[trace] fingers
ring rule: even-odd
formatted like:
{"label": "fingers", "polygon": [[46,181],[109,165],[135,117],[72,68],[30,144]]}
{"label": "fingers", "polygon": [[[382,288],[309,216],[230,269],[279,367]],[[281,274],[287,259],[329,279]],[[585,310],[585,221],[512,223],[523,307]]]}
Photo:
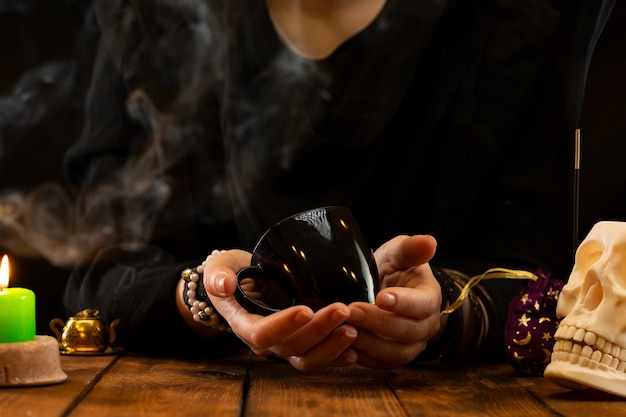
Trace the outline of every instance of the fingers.
{"label": "fingers", "polygon": [[[248,337],[250,342],[261,349],[269,349],[274,346],[280,344],[285,345],[285,339],[300,330],[315,317],[313,313],[307,306],[294,306],[294,307],[278,312],[266,317],[255,316],[254,325],[250,327]],[[283,356],[296,354],[298,350],[294,348],[293,350],[286,346],[279,353]]]}
{"label": "fingers", "polygon": [[332,366],[338,367],[345,366],[355,363],[358,359],[357,352],[350,347],[357,338],[357,332],[354,327],[343,325],[336,329],[321,343],[315,345],[303,354],[299,355],[293,355],[288,358],[289,362],[297,369],[304,371],[309,371],[325,367]]}
{"label": "fingers", "polygon": [[357,364],[370,368],[385,369],[406,364],[412,361],[425,349],[427,342],[439,329],[439,314],[420,319],[399,315],[389,311],[382,310],[374,305],[363,303],[356,305],[351,305],[352,313],[348,322],[355,325],[358,329],[359,335],[357,339],[350,347],[356,351],[358,358]]}
{"label": "fingers", "polygon": [[347,322],[373,333],[404,343],[412,343],[432,337],[437,331],[439,327],[439,316],[438,311],[428,315],[424,315],[419,318],[412,316],[397,314],[394,312],[383,310],[374,305],[366,303],[355,303],[350,306],[351,310],[351,315]]}
{"label": "fingers", "polygon": [[415,235],[411,236],[401,235],[394,238],[383,244],[375,253],[377,263],[383,270],[385,266],[394,270],[401,270],[430,262],[436,251],[437,243],[433,236],[427,235]]}
{"label": "fingers", "polygon": [[[393,287],[386,288],[380,291],[376,297],[376,304],[380,309],[387,310],[400,315],[415,318],[423,318],[438,314],[441,307],[441,291],[439,286],[436,282],[417,284],[415,288]],[[367,305],[372,305],[367,303],[361,303]]]}
{"label": "fingers", "polygon": [[427,341],[439,331],[440,321],[440,292],[434,296],[427,290],[395,287],[383,290],[378,294],[377,305],[362,302],[350,304],[351,314],[347,322],[356,326],[360,334],[351,347],[356,350],[358,357],[358,363],[363,366],[374,368],[389,368],[405,364],[411,361],[425,349]]}
{"label": "fingers", "polygon": [[282,346],[292,352],[304,352],[319,344],[328,337],[350,317],[350,309],[342,303],[334,303],[316,312],[312,320],[293,333],[282,341]]}
{"label": "fingers", "polygon": [[[348,307],[340,303],[336,303],[320,310],[314,314],[306,306],[295,306],[256,321],[255,330],[251,338],[254,344],[262,348],[270,348],[279,344],[281,346],[275,350],[283,356],[301,355],[328,340],[332,335],[340,337],[346,332],[351,333],[347,328],[338,333],[336,331],[350,315],[350,311]],[[310,312],[310,320],[301,322],[299,327],[287,328],[288,323],[282,317],[288,317],[298,310]],[[347,338],[353,337],[348,333]]]}
{"label": "fingers", "polygon": [[283,319],[291,310],[295,310],[303,306],[296,306],[260,319],[254,324],[254,330],[250,334],[252,350],[259,354],[271,354],[286,358],[296,369],[307,371],[329,366],[344,366],[353,363],[357,360],[357,353],[349,347],[356,339],[358,335],[355,327],[343,324],[349,315],[349,309],[345,305],[338,303],[318,311],[308,322],[297,328],[288,328]]}

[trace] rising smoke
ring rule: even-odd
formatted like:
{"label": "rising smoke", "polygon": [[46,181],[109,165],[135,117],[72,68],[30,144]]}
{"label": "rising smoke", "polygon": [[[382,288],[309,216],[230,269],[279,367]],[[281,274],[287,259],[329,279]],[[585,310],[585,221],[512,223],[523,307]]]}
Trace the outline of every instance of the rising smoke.
{"label": "rising smoke", "polygon": [[[43,257],[55,265],[68,266],[89,261],[101,247],[114,244],[140,246],[151,238],[156,219],[172,197],[174,184],[170,181],[167,171],[195,151],[212,134],[203,113],[208,98],[225,89],[226,50],[232,33],[224,14],[237,13],[227,2],[212,0],[184,0],[132,1],[109,0],[101,2],[67,1],[64,7],[80,7],[83,19],[73,60],[57,63],[45,63],[21,77],[13,90],[0,100],[0,133],[10,127],[36,125],[62,103],[70,103],[76,117],[84,121],[83,135],[63,139],[79,149],[101,129],[102,105],[98,104],[110,77],[119,77],[129,91],[122,109],[124,117],[140,127],[141,135],[114,138],[132,150],[111,164],[95,163],[84,172],[84,187],[45,181],[27,189],[12,187],[0,192],[0,237],[3,247],[17,254]],[[264,98],[256,102],[248,102],[245,97],[236,97],[242,113],[257,114],[260,107],[266,109],[263,120],[241,118],[234,129],[224,133],[235,142],[245,140],[249,145],[239,162],[240,176],[254,175],[264,166],[258,155],[279,152],[282,163],[289,165],[294,157],[288,142],[300,125],[275,122],[286,119],[307,120],[298,113],[303,107],[290,105],[289,100],[302,101],[302,97],[286,97],[284,92],[304,91],[304,95],[310,94],[312,68],[292,54],[279,54],[268,71],[283,71],[284,81],[295,86],[278,93],[265,86]],[[216,178],[211,186],[214,199],[215,216],[229,216],[238,209],[229,205],[223,178]],[[288,125],[271,141],[256,141],[255,136],[261,124]],[[230,192],[243,198],[249,191],[246,180],[237,183]],[[0,135],[0,162],[5,156],[6,140]],[[283,103],[282,107],[270,106],[270,103]],[[262,73],[257,85],[264,85]],[[95,144],[107,149],[108,143]]]}

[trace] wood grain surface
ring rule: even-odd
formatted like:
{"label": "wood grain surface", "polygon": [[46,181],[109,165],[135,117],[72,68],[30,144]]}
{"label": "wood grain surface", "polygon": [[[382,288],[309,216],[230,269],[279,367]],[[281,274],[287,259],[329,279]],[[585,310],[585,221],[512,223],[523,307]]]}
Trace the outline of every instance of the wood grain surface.
{"label": "wood grain surface", "polygon": [[243,354],[238,356],[217,358],[165,358],[128,355],[116,356],[61,356],[62,366],[69,378],[61,384],[35,387],[0,388],[0,417],[108,417],[247,416],[288,417],[329,416],[385,416],[432,417],[469,416],[521,417],[564,416],[599,417],[626,416],[626,399],[594,390],[571,391],[540,377],[521,377],[507,364],[477,364],[469,366],[427,367],[408,366],[388,371],[371,370],[355,366],[301,373],[284,362]]}

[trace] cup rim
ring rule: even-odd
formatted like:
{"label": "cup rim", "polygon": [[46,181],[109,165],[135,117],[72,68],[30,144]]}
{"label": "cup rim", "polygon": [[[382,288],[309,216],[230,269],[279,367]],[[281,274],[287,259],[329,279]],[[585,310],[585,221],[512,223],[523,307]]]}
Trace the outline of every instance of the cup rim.
{"label": "cup rim", "polygon": [[323,206],[319,206],[311,209],[303,210],[284,218],[281,220],[268,227],[258,239],[255,244],[252,254],[254,254],[259,246],[265,239],[268,234],[273,230],[283,224],[294,219],[294,218],[303,214],[319,210],[323,210],[326,212],[333,210],[342,210],[347,211],[354,218],[354,215],[351,210],[348,206],[336,205],[327,205]]}

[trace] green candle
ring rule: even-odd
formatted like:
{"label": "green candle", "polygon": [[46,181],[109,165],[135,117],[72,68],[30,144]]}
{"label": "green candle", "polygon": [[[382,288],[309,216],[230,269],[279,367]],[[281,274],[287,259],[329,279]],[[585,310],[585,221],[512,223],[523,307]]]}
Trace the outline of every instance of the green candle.
{"label": "green candle", "polygon": [[35,340],[36,327],[35,310],[35,295],[31,290],[23,288],[8,288],[9,274],[9,269],[8,258],[5,254],[0,264],[0,343],[6,343],[30,341]]}

